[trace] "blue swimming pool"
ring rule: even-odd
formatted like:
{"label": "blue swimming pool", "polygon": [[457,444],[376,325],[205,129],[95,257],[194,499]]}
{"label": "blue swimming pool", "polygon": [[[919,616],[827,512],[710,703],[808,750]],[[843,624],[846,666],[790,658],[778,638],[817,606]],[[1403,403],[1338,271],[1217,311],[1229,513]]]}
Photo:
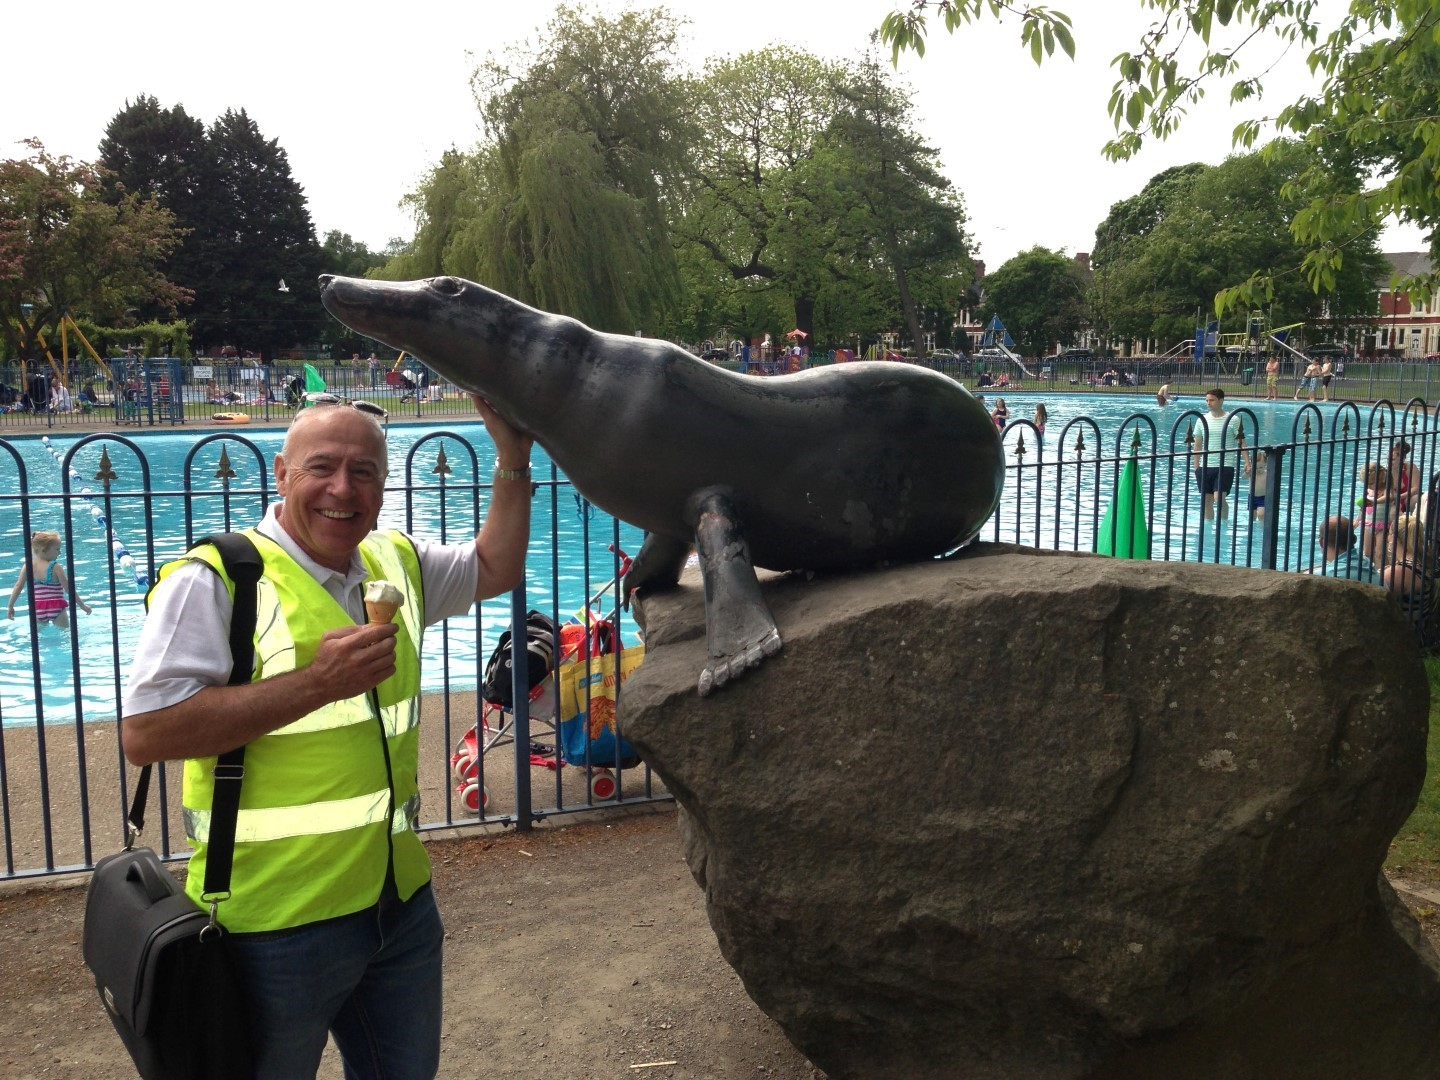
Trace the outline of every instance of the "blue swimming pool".
{"label": "blue swimming pool", "polygon": [[[0,718],[4,724],[79,723],[112,718],[143,616],[143,587],[159,565],[183,552],[190,538],[254,523],[273,492],[268,465],[284,431],[226,430],[67,439],[0,439],[0,568],[7,588],[21,567],[29,530],[56,529],[66,541],[80,592],[97,610],[76,616],[72,634],[45,627],[33,644],[23,609],[12,622],[0,621]],[[1249,513],[1249,480],[1237,476],[1229,520],[1219,527],[1200,518],[1200,502],[1185,454],[1185,436],[1205,402],[1197,390],[1162,409],[1150,395],[1005,393],[1012,421],[1004,436],[1008,468],[1002,502],[980,538],[1062,550],[1089,551],[1135,434],[1153,559],[1262,565],[1263,522]],[[1355,513],[1357,467],[1386,456],[1399,429],[1415,447],[1413,461],[1426,477],[1437,470],[1435,426],[1427,410],[1262,402],[1234,395],[1227,404],[1242,415],[1248,446],[1284,445],[1282,505],[1270,509],[1279,538],[1277,567],[1294,571],[1315,563],[1315,528],[1329,513]],[[391,475],[382,524],[449,541],[472,537],[484,514],[494,450],[479,423],[436,428],[401,424],[390,429]],[[542,486],[535,503],[527,579],[527,606],[566,616],[614,577],[613,543],[633,555],[642,540],[639,532],[585,506],[537,447],[534,468]],[[424,673],[426,689],[472,689],[510,615],[508,598],[495,599],[427,636]],[[1050,413],[1042,444],[1029,424],[1040,401]],[[114,475],[108,498],[96,476],[105,461]]]}
{"label": "blue swimming pool", "polygon": [[[22,594],[14,621],[0,621],[0,719],[7,725],[111,719],[142,622],[144,588],[157,568],[184,551],[189,539],[254,523],[274,491],[267,464],[284,439],[282,429],[103,436],[84,443],[74,438],[22,438],[1,440],[13,453],[0,452],[0,561],[7,590],[22,566],[28,532],[53,528],[65,538],[79,594],[96,610],[91,616],[73,611],[71,633],[44,626],[33,644]],[[380,524],[451,542],[473,536],[485,512],[495,449],[479,423],[437,428],[398,424],[390,429],[391,476]],[[612,543],[633,556],[642,535],[580,501],[562,477],[553,483],[550,461],[537,446],[534,455],[535,476],[542,484],[534,505],[527,578],[527,606],[567,617],[612,579],[615,569]],[[427,635],[422,676],[427,690],[474,688],[498,636],[510,623],[509,597],[501,597]],[[103,455],[114,475],[108,499],[96,477]],[[613,591],[600,605],[607,611],[613,606]]]}
{"label": "blue swimming pool", "polygon": [[[1063,550],[1093,551],[1095,533],[1114,495],[1117,475],[1134,442],[1154,559],[1261,566],[1265,517],[1251,514],[1252,477],[1244,475],[1242,455],[1232,453],[1224,463],[1236,470],[1225,522],[1204,521],[1186,441],[1207,406],[1198,387],[1162,408],[1150,394],[1046,394],[1042,392],[985,392],[987,408],[1004,396],[1011,420],[1004,437],[1008,469],[1004,496],[981,538]],[[1315,537],[1319,524],[1332,514],[1355,516],[1363,487],[1358,474],[1370,462],[1383,462],[1401,435],[1413,446],[1411,461],[1425,477],[1437,469],[1435,418],[1421,405],[1402,407],[1258,400],[1231,393],[1225,405],[1243,427],[1246,449],[1280,446],[1281,504],[1269,510],[1276,529],[1276,568],[1296,571],[1317,563]],[[1032,427],[1037,403],[1049,412],[1043,442]]]}

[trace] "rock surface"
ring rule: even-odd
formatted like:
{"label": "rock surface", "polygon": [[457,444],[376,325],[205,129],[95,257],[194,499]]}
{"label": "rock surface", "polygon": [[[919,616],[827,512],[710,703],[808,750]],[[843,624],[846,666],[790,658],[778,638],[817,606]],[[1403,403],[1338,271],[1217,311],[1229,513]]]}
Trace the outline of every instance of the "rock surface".
{"label": "rock surface", "polygon": [[754,999],[831,1078],[1263,1080],[1440,1077],[1440,964],[1378,873],[1389,842],[1412,808],[1424,778],[1428,687],[1407,626],[1384,591],[1354,583],[1216,566],[1132,562],[981,544],[961,558],[831,578],[774,577],[763,584],[786,644],[763,668],[704,701],[693,690],[705,651],[699,581],[639,600],[648,656],[621,697],[625,733],[679,799],[686,852],[723,952]]}

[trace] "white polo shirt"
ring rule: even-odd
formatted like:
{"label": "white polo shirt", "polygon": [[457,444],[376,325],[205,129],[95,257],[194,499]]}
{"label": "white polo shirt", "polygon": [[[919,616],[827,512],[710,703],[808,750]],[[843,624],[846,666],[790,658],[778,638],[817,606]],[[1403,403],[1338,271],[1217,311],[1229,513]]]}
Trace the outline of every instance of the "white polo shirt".
{"label": "white polo shirt", "polygon": [[[207,686],[223,686],[229,681],[232,665],[228,634],[233,606],[221,577],[204,564],[194,562],[178,567],[155,588],[137,646],[123,700],[124,714],[149,712],[182,702]],[[472,609],[478,581],[479,563],[473,540],[462,544],[441,544],[416,540],[424,592],[423,615],[426,627]],[[358,625],[366,620],[362,591],[367,572],[358,552],[353,553],[349,570],[344,575],[320,565],[306,555],[279,523],[276,504],[272,504],[256,530],[277,544],[330,594]]]}

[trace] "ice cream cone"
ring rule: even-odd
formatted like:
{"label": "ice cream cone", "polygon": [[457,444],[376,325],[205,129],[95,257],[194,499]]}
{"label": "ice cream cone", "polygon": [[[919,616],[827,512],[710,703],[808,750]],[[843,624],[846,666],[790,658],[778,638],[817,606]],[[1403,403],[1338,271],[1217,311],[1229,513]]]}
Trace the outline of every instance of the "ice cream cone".
{"label": "ice cream cone", "polygon": [[393,621],[396,613],[403,602],[403,595],[392,583],[382,580],[373,580],[366,583],[364,598],[368,623],[388,623]]}
{"label": "ice cream cone", "polygon": [[400,606],[398,603],[371,601],[367,600],[365,604],[367,615],[367,621],[372,624],[392,622]]}

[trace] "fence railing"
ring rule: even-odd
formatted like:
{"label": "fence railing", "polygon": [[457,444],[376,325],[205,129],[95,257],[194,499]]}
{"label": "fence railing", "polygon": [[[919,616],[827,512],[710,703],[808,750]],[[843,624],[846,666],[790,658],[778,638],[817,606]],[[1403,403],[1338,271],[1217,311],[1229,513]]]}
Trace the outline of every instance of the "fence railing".
{"label": "fence railing", "polygon": [[[22,587],[14,621],[0,622],[0,880],[81,870],[116,848],[124,834],[125,799],[136,773],[123,759],[118,737],[124,682],[143,614],[143,592],[162,566],[201,536],[255,524],[273,496],[266,452],[239,432],[217,430],[165,449],[152,435],[92,434],[58,450],[48,437],[0,438],[0,563],[19,569],[27,559],[27,539],[42,521],[63,536],[61,563],[95,614],[71,613],[71,630],[36,624]],[[576,680],[572,695],[557,693],[553,677],[534,702],[522,692],[513,711],[486,705],[478,691],[498,637],[508,628],[524,643],[526,612],[535,607],[560,624],[589,610],[615,622],[621,644],[635,649],[639,636],[613,585],[626,547],[634,553],[635,533],[575,498],[571,485],[551,468],[537,471],[529,577],[525,587],[429,629],[422,660],[422,830],[481,824],[525,828],[544,818],[671,798],[649,771],[626,753],[603,755],[585,734],[614,714],[592,695],[590,680]],[[451,543],[475,536],[488,502],[493,448],[448,430],[420,431],[401,462],[392,430],[391,478],[381,523]],[[187,855],[180,824],[179,767],[163,767],[147,821],[147,842],[169,857]],[[596,672],[619,671],[620,651],[590,658]],[[514,661],[516,680],[526,679],[524,649]],[[183,454],[173,472],[160,464]]]}
{"label": "fence railing", "polygon": [[[262,366],[253,362],[196,363],[174,359],[112,360],[103,368],[88,358],[58,369],[47,363],[0,365],[0,430],[93,426],[97,420],[123,428],[208,425],[216,413],[242,413],[257,423],[283,421],[293,415],[306,382],[302,363],[288,361]],[[964,381],[971,389],[984,390],[989,382],[1005,375],[1010,390],[1036,389],[1051,392],[1152,392],[1163,385],[1191,394],[1212,386],[1224,387],[1235,397],[1266,395],[1264,363],[1242,358],[1195,360],[1140,358],[1086,361],[1026,358],[1035,380],[1006,364],[978,358],[912,361]],[[467,396],[441,377],[412,364],[393,371],[388,365],[313,364],[329,391],[345,398],[371,400],[398,418],[422,419],[469,416],[471,409]],[[1316,399],[1375,401],[1435,400],[1440,391],[1440,365],[1421,362],[1345,362],[1337,365],[1329,387],[1316,389]],[[1308,398],[1310,392],[1299,384],[1302,364],[1294,357],[1282,357],[1278,393],[1281,398]],[[757,373],[780,374],[789,368],[788,361],[750,364]],[[832,363],[834,354],[815,352],[805,359],[810,367]],[[737,361],[719,365],[738,371]]]}
{"label": "fence railing", "polygon": [[[0,438],[0,565],[22,567],[36,521],[60,522],[64,566],[97,610],[68,633],[34,624],[21,594],[17,621],[0,624],[0,814],[4,843],[0,878],[34,876],[86,868],[118,843],[132,774],[119,749],[117,711],[146,587],[161,566],[201,535],[254,524],[272,497],[266,451],[232,428],[183,438],[183,461],[174,474],[161,469],[161,440],[138,434],[93,433],[60,450],[46,437]],[[1427,645],[1433,638],[1437,530],[1430,478],[1440,472],[1435,416],[1422,400],[1401,405],[1300,407],[1287,430],[1261,441],[1257,413],[1240,404],[1223,428],[1207,428],[1196,410],[1154,410],[1103,424],[1084,416],[1041,432],[1031,421],[1015,421],[1003,433],[1007,464],[1003,499],[979,539],[1088,553],[1123,528],[1113,511],[1124,469],[1133,462],[1139,515],[1153,560],[1212,562],[1279,571],[1353,574],[1355,565],[1326,564],[1325,526],[1332,518],[1348,518],[1379,573],[1396,581],[1395,595]],[[498,716],[475,693],[499,634],[509,628],[523,641],[525,611],[536,606],[558,621],[589,608],[598,584],[619,576],[619,551],[639,540],[635,531],[593,511],[553,467],[539,468],[527,588],[433,628],[427,636],[422,758],[423,828],[485,823],[526,827],[538,818],[669,796],[644,766],[620,771],[618,799],[600,799],[587,783],[593,770],[547,758],[545,744],[565,713],[552,696]],[[490,446],[426,425],[403,456],[395,449],[383,521],[431,539],[473,537],[489,497]],[[179,770],[171,767],[159,787],[155,847],[183,856],[179,819]],[[450,767],[458,742],[474,728],[482,746],[477,778],[491,799],[472,811]],[[1220,520],[1206,519],[1195,466],[1230,472],[1230,487]],[[1405,480],[1379,480],[1374,468],[1403,460]],[[1416,532],[1406,552],[1393,544],[1403,526]],[[636,642],[635,627],[620,615],[621,639]],[[616,589],[610,588],[602,605],[613,610]],[[1397,584],[1408,563],[1411,585]]]}

